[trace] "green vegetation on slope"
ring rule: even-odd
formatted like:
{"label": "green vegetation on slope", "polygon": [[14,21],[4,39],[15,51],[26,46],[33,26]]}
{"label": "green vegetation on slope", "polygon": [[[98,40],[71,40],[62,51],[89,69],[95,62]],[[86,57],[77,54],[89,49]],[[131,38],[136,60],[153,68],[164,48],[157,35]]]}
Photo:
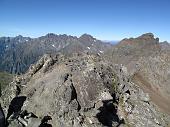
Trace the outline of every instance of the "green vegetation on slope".
{"label": "green vegetation on slope", "polygon": [[7,85],[12,81],[13,77],[13,75],[9,73],[5,72],[0,72],[0,97],[1,95],[1,91],[4,90]]}

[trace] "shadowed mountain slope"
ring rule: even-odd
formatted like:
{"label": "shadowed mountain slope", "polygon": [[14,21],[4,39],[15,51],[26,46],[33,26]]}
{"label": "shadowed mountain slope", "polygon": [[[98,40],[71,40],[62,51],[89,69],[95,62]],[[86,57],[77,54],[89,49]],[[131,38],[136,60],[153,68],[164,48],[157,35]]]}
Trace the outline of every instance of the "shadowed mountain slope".
{"label": "shadowed mountain slope", "polygon": [[68,55],[74,53],[82,52],[86,52],[98,54],[101,54],[112,46],[112,45],[108,43],[104,43],[101,41],[94,38],[90,35],[86,34],[83,35],[79,38],[71,36],[65,35],[58,35],[51,33],[44,36],[37,38],[22,37],[21,35],[16,37],[1,37],[0,40],[0,70],[18,74],[19,73],[23,73],[28,69],[30,65],[36,62],[41,57],[46,53],[54,53],[61,52]]}

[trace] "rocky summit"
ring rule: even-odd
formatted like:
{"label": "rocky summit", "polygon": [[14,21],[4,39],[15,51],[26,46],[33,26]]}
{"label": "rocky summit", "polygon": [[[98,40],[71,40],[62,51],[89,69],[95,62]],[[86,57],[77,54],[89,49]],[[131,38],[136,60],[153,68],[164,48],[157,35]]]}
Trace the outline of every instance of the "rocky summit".
{"label": "rocky summit", "polygon": [[[60,127],[170,127],[170,105],[169,96],[170,96],[169,85],[170,81],[169,76],[170,63],[169,50],[167,50],[168,44],[160,43],[158,38],[155,38],[153,34],[148,33],[135,38],[124,39],[116,45],[112,46],[112,45],[101,53],[101,48],[109,46],[102,43],[89,35],[85,34],[78,38],[73,37],[61,36],[59,42],[64,38],[76,40],[75,41],[72,46],[67,46],[67,48],[58,52],[44,54],[36,63],[31,65],[25,74],[17,75],[9,85],[2,91],[2,95],[0,99],[1,104],[0,117],[1,126],[4,127]],[[55,34],[49,34],[45,37],[39,38],[41,40],[47,39],[48,40],[56,36]],[[50,40],[50,43],[54,40]]]}

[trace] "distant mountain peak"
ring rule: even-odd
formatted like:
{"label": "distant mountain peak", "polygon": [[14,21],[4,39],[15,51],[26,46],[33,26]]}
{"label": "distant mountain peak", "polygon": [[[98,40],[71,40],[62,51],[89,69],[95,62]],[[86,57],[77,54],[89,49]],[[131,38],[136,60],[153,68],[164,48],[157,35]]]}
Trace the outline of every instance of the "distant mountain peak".
{"label": "distant mountain peak", "polygon": [[58,36],[57,35],[53,33],[49,33],[45,35],[45,36],[49,38],[54,37]]}
{"label": "distant mountain peak", "polygon": [[147,41],[159,43],[159,38],[155,38],[155,37],[153,33],[147,33],[145,34],[144,34],[138,37],[138,39],[143,39]]}
{"label": "distant mountain peak", "polygon": [[130,45],[139,44],[139,45],[143,44],[147,45],[154,44],[159,44],[159,38],[155,38],[153,33],[146,33],[136,38],[132,38],[126,39],[128,38],[123,39],[119,44],[120,45],[128,45],[126,44]]}
{"label": "distant mountain peak", "polygon": [[86,33],[82,35],[81,34],[80,39],[85,39],[88,40],[86,39],[90,40],[94,40],[95,38],[89,34],[86,34]]}
{"label": "distant mountain peak", "polygon": [[14,37],[20,39],[24,37],[21,35],[17,35],[19,36]]}
{"label": "distant mountain peak", "polygon": [[152,33],[146,33],[138,37],[139,38],[150,39],[154,39],[154,34]]}
{"label": "distant mountain peak", "polygon": [[22,35],[18,35],[15,37],[24,37]]}

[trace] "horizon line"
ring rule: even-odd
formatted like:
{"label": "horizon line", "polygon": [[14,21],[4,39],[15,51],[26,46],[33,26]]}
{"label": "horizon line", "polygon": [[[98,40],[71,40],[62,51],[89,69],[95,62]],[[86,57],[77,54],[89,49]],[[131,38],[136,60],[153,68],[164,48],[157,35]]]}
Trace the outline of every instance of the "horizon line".
{"label": "horizon line", "polygon": [[5,37],[7,37],[14,38],[18,36],[27,37],[34,39],[39,38],[45,36],[47,36],[49,34],[53,34],[58,36],[63,35],[65,35],[79,38],[83,35],[86,34],[91,36],[98,40],[100,40],[106,42],[118,42],[124,39],[136,38],[139,37],[144,34],[148,33],[152,33],[154,36],[154,38],[159,38],[159,42],[167,42],[169,43],[170,41],[161,39],[159,37],[155,36],[155,34],[151,32],[146,32],[137,36],[123,37],[125,38],[118,39],[114,38],[116,39],[103,39],[92,34],[86,33],[86,32],[82,34],[78,35],[75,35],[64,33],[59,34],[61,33],[49,32],[45,33],[47,34],[43,33],[45,34],[42,33],[41,35],[39,34],[35,35],[31,35],[30,33],[30,35],[26,34],[17,34],[13,35],[15,34],[11,35],[13,34],[9,35],[11,34],[7,35],[0,35],[0,38]]}

